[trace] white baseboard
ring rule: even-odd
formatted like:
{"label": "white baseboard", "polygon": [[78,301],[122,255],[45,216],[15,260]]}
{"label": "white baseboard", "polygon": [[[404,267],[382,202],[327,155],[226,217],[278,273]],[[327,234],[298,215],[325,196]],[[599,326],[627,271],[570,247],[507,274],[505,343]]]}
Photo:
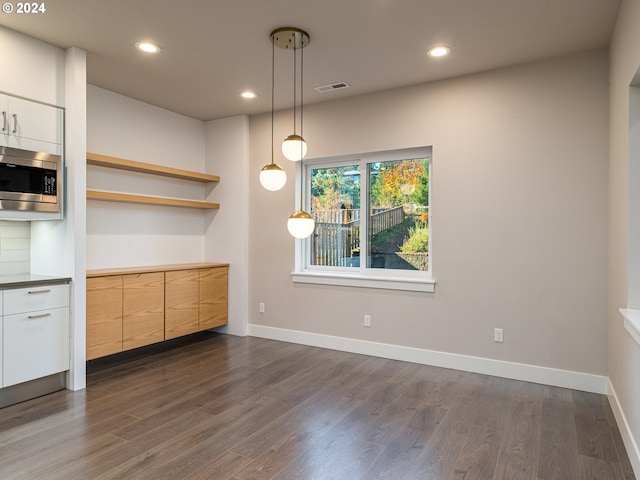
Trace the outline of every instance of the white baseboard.
{"label": "white baseboard", "polygon": [[635,476],[640,478],[640,450],[628,423],[625,415],[620,403],[614,387],[610,380],[608,382],[608,398],[622,437],[628,456],[634,472]]}
{"label": "white baseboard", "polygon": [[381,343],[271,327],[248,324],[248,335],[252,336],[355,353],[471,372],[584,391],[601,394],[608,394],[608,377],[577,372],[550,368],[463,355]]}

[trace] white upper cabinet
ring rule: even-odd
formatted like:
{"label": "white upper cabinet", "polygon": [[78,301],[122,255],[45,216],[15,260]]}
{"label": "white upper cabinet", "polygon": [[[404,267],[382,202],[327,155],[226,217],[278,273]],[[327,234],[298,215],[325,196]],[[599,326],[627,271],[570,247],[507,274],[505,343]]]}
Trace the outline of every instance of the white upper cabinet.
{"label": "white upper cabinet", "polygon": [[7,95],[0,94],[0,145],[36,151],[58,154],[62,154],[63,116],[62,109],[55,107]]}

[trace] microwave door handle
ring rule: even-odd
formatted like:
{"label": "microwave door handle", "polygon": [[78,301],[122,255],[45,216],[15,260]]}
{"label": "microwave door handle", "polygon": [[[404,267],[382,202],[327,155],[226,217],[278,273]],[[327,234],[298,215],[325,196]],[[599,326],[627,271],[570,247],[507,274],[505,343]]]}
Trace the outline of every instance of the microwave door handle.
{"label": "microwave door handle", "polygon": [[17,132],[17,128],[18,124],[17,115],[15,112],[12,116],[13,116],[14,124],[13,132],[11,133],[16,134]]}

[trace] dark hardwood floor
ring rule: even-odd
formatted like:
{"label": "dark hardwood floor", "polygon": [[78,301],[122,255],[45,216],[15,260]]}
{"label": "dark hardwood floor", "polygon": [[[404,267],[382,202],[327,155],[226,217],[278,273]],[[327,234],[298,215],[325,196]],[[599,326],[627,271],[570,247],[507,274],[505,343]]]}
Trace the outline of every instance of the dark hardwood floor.
{"label": "dark hardwood floor", "polygon": [[605,396],[463,372],[254,338],[244,338],[206,333],[88,364],[88,389],[78,392],[62,391],[0,410],[0,479],[151,479],[155,480],[344,479],[547,479],[634,479],[619,432]]}

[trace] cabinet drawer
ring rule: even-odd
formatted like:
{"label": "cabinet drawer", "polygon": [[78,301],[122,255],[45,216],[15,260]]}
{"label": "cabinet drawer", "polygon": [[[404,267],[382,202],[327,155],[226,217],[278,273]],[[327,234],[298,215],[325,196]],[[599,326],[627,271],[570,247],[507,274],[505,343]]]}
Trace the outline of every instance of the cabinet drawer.
{"label": "cabinet drawer", "polygon": [[3,386],[8,386],[65,371],[69,369],[69,308],[64,308],[45,310],[34,313],[22,313],[4,316],[3,337]]}
{"label": "cabinet drawer", "polygon": [[14,289],[4,291],[4,315],[9,315],[18,313],[65,307],[69,307],[69,284],[59,285],[36,286],[28,288]]}

